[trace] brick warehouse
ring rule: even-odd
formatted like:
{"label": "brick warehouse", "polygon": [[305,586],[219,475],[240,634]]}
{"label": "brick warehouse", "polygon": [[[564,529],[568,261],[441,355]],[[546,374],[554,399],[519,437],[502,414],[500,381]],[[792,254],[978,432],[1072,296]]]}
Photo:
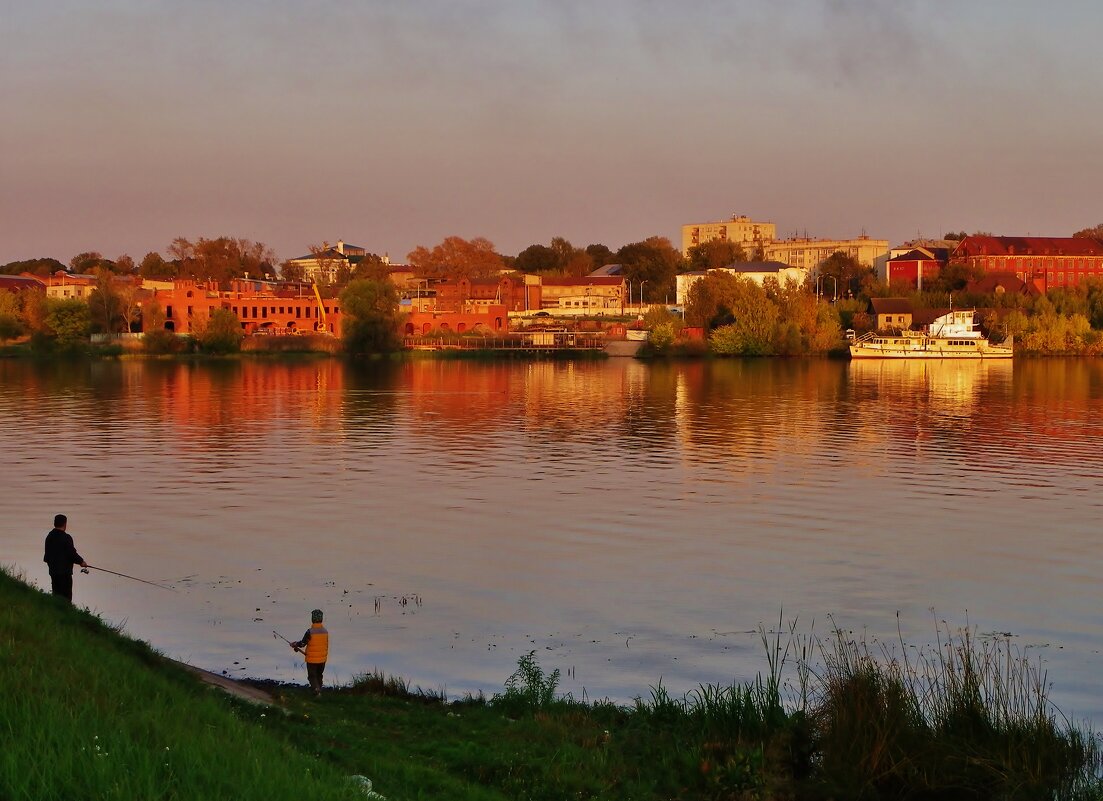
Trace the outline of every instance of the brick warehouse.
{"label": "brick warehouse", "polygon": [[1088,278],[1103,278],[1103,242],[1090,238],[1069,237],[1065,238],[1042,237],[968,236],[959,243],[951,257],[952,262],[965,264],[986,273],[1010,273],[1044,293],[1053,288],[1075,287]]}

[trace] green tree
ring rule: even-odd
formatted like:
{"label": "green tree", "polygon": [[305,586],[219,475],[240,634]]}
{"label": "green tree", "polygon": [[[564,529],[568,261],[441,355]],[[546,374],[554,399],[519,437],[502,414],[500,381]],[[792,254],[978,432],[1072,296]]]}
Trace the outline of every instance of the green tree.
{"label": "green tree", "polygon": [[970,283],[978,279],[984,273],[981,269],[961,263],[951,262],[943,267],[938,276],[929,285],[925,282],[925,290],[932,292],[952,292],[964,290]]}
{"label": "green tree", "polygon": [[683,260],[679,251],[664,237],[653,236],[642,241],[625,245],[616,252],[615,262],[625,265],[624,273],[627,280],[642,285],[644,300],[663,299],[674,293],[676,275],[683,266]]}
{"label": "green tree", "polygon": [[838,287],[838,294],[840,298],[862,294],[875,282],[875,275],[872,269],[861,264],[856,257],[837,251],[822,262],[818,268],[818,273],[822,276],[832,276],[836,279]]}
{"label": "green tree", "polygon": [[0,274],[17,275],[27,272],[33,275],[45,277],[66,269],[65,265],[53,258],[39,258],[12,262],[0,266]]}
{"label": "green tree", "polygon": [[686,323],[691,326],[711,329],[733,322],[732,307],[737,287],[738,278],[733,274],[721,271],[713,271],[694,283],[690,288],[686,298],[684,311]]}
{"label": "green tree", "polygon": [[398,292],[391,281],[361,279],[350,282],[339,295],[343,316],[342,325],[345,348],[350,355],[357,356],[393,351],[398,348]]}
{"label": "green tree", "polygon": [[837,346],[842,338],[839,315],[833,304],[821,300],[811,293],[809,287],[789,282],[783,287],[774,282],[767,290],[767,295],[777,304],[779,311],[779,327],[775,345],[777,352],[787,355],[794,355],[798,353],[824,353]]}
{"label": "green tree", "polygon": [[284,281],[293,281],[295,282],[302,281],[304,277],[304,272],[302,266],[286,259],[280,266],[280,274]]}
{"label": "green tree", "polygon": [[668,321],[659,323],[649,329],[648,342],[653,351],[660,354],[664,353],[673,345],[676,340],[677,335],[673,323]]}
{"label": "green tree", "polygon": [[45,328],[47,335],[60,347],[67,349],[74,348],[88,339],[91,328],[91,315],[89,305],[80,299],[59,299],[49,298],[46,303]]}
{"label": "green tree", "polygon": [[779,308],[762,287],[758,286],[753,280],[724,273],[712,273],[705,279],[714,277],[723,284],[717,288],[719,296],[717,318],[731,321],[714,328],[709,340],[714,352],[724,355],[766,355],[772,352],[779,318]]}
{"label": "green tree", "polygon": [[70,261],[70,267],[74,273],[85,274],[91,274],[97,270],[106,269],[113,272],[116,267],[115,263],[103,257],[101,253],[94,251],[90,251],[77,254]]}
{"label": "green tree", "polygon": [[611,249],[603,244],[596,243],[587,246],[584,251],[590,256],[592,265],[595,269],[615,262],[615,256]]}
{"label": "green tree", "polygon": [[684,320],[678,315],[672,312],[664,305],[657,305],[650,308],[644,315],[643,320],[643,324],[645,328],[652,331],[661,326],[669,326],[675,336],[679,334],[685,326]]}
{"label": "green tree", "polygon": [[22,334],[23,328],[21,317],[22,310],[18,294],[0,289],[0,342],[16,338]]}
{"label": "green tree", "polygon": [[197,326],[196,340],[203,351],[210,353],[223,354],[239,351],[244,334],[239,317],[228,309],[212,309],[208,318]]}
{"label": "green tree", "polygon": [[390,281],[391,272],[390,265],[383,260],[378,254],[367,253],[356,263],[351,274],[351,279],[362,280]]}
{"label": "green tree", "polygon": [[128,322],[124,313],[123,299],[113,279],[113,273],[102,267],[96,267],[96,283],[89,296],[88,300],[93,332],[113,334],[125,329]]}
{"label": "green tree", "polygon": [[728,267],[737,262],[747,262],[748,256],[740,244],[724,240],[713,240],[693,246],[689,249],[687,257],[688,269],[695,271],[708,271]]}
{"label": "green tree", "polygon": [[138,268],[139,274],[144,278],[171,278],[176,276],[176,265],[168,264],[159,252],[148,252],[141,261]]}
{"label": "green tree", "polygon": [[1098,225],[1080,230],[1071,235],[1076,238],[1089,238],[1103,240],[1103,223],[1098,224]]}
{"label": "green tree", "polygon": [[514,261],[513,268],[522,273],[552,273],[560,269],[557,253],[547,246],[538,244],[533,244],[521,251]]}

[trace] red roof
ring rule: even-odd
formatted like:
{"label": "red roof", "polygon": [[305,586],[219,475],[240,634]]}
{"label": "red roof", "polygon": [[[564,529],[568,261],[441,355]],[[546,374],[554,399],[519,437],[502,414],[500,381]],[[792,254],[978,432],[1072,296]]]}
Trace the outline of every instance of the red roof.
{"label": "red roof", "polygon": [[954,256],[1103,256],[1103,242],[1092,238],[1070,237],[1021,237],[969,236],[960,242],[954,252]]}
{"label": "red roof", "polygon": [[28,276],[0,275],[0,289],[8,290],[13,292],[31,288],[41,289],[45,287],[45,282],[35,277]]}

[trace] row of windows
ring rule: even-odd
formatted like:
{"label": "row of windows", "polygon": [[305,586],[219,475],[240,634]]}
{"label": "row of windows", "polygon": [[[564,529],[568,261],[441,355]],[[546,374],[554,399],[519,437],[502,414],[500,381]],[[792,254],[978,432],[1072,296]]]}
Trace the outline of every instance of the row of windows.
{"label": "row of windows", "polygon": [[[881,339],[875,339],[873,344],[882,345],[899,345],[908,346],[921,344],[922,340],[903,340]],[[976,340],[946,340],[944,344],[951,345],[960,345],[966,348],[975,348],[976,344]]]}
{"label": "row of windows", "polygon": [[[320,314],[316,306],[305,306],[305,315],[303,314],[304,308],[300,306],[292,307],[277,306],[243,307],[232,306],[232,311],[242,319],[258,319],[258,311],[260,319],[267,319],[270,312],[274,316],[294,313],[296,319],[309,318],[319,318]],[[325,314],[339,313],[339,307],[325,307]]]}

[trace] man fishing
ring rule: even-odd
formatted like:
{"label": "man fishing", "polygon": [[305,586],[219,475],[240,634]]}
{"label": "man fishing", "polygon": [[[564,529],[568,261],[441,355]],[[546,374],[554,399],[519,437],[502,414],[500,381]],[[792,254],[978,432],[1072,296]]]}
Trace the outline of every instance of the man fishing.
{"label": "man fishing", "polygon": [[52,594],[62,596],[72,603],[73,567],[77,564],[86,569],[87,564],[76,550],[72,536],[67,533],[67,515],[59,514],[54,517],[54,526],[45,539],[45,551],[43,560],[48,566],[51,582]]}
{"label": "man fishing", "polygon": [[328,631],[323,624],[323,611],[315,608],[311,613],[311,628],[306,631],[299,642],[289,643],[294,650],[305,649],[304,653],[306,661],[309,684],[316,697],[320,697],[322,686],[322,678],[328,655]]}

